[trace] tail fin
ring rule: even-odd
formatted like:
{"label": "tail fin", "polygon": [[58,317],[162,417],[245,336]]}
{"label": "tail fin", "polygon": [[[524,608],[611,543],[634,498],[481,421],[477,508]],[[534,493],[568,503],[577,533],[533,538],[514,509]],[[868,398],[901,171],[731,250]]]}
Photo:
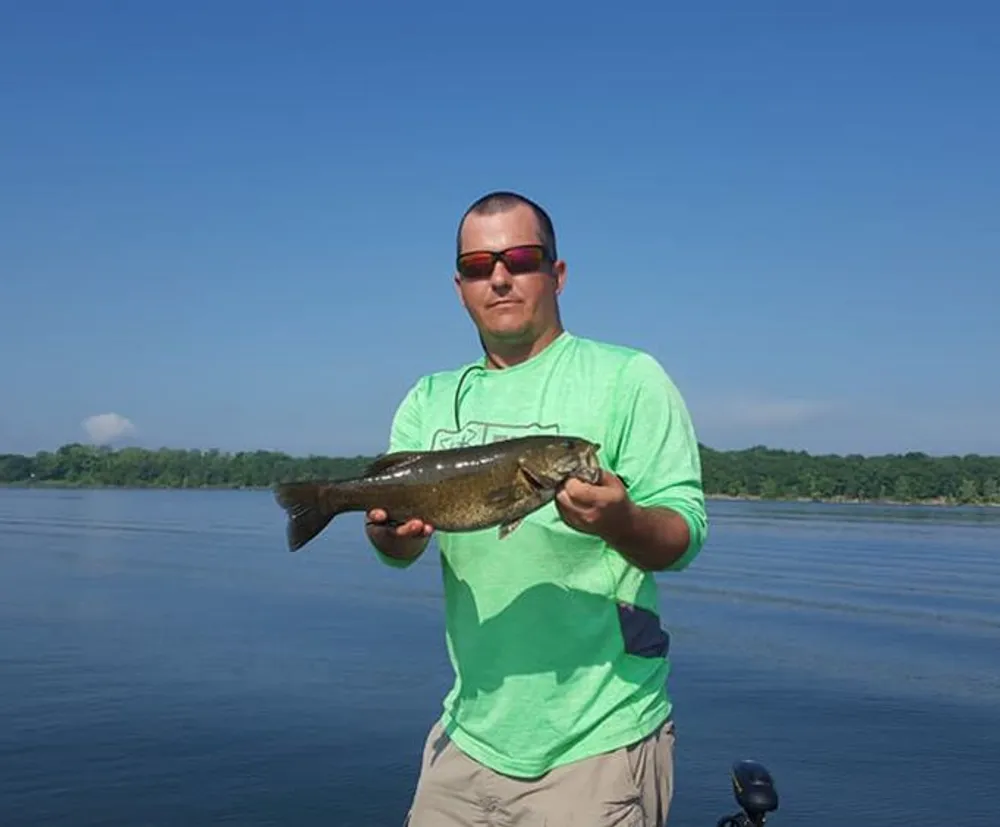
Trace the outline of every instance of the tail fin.
{"label": "tail fin", "polygon": [[340,511],[334,509],[330,509],[322,496],[325,485],[317,482],[282,483],[275,488],[275,500],[285,510],[288,517],[287,536],[289,551],[298,551],[322,531]]}

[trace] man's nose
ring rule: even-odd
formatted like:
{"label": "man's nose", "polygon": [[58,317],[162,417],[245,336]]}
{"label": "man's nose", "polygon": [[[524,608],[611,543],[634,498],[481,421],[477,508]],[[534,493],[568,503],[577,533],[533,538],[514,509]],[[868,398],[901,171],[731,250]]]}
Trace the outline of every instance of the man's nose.
{"label": "man's nose", "polygon": [[495,263],[489,279],[491,287],[495,290],[505,290],[510,288],[512,282],[512,278],[503,261],[499,260]]}

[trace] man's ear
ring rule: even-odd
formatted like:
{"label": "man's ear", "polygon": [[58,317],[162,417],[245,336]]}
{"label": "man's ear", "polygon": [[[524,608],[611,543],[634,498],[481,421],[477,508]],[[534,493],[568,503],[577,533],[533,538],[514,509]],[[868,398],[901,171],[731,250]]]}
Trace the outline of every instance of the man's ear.
{"label": "man's ear", "polygon": [[550,272],[555,281],[555,295],[559,296],[564,288],[567,275],[567,270],[565,261],[561,259],[557,259],[551,266]]}
{"label": "man's ear", "polygon": [[461,288],[461,279],[456,273],[453,277],[453,283],[460,302],[464,309],[466,307],[466,303]]}

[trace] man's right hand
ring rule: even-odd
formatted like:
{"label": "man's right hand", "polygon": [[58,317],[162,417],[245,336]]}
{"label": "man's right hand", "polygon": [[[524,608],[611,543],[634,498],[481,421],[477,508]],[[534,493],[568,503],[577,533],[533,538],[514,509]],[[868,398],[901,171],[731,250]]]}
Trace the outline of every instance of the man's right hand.
{"label": "man's right hand", "polygon": [[384,525],[388,518],[387,513],[381,509],[374,509],[366,513],[369,527],[392,533],[401,538],[418,537],[429,537],[433,531],[433,526],[418,519],[412,519],[396,527],[394,531],[392,527]]}
{"label": "man's right hand", "polygon": [[418,519],[412,519],[398,526],[385,526],[388,516],[383,509],[373,509],[367,513],[366,534],[374,546],[385,555],[399,560],[410,561],[416,559],[425,549],[433,530],[433,526]]}

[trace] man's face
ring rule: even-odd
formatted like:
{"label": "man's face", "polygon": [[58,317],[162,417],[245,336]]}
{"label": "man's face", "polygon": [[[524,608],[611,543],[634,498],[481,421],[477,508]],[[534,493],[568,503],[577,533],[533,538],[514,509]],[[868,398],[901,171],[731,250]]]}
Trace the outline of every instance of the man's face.
{"label": "man's face", "polygon": [[[511,342],[531,342],[558,322],[556,301],[565,281],[565,264],[561,260],[552,265],[546,261],[538,263],[527,272],[512,274],[501,259],[495,263],[490,275],[480,278],[464,278],[460,272],[455,275],[455,284],[461,301],[484,336]],[[522,245],[538,245],[540,240],[536,219],[532,210],[526,205],[518,205],[513,209],[490,215],[473,214],[466,217],[461,233],[461,254],[477,251],[500,251]],[[531,253],[526,253],[521,258],[530,259]]]}

